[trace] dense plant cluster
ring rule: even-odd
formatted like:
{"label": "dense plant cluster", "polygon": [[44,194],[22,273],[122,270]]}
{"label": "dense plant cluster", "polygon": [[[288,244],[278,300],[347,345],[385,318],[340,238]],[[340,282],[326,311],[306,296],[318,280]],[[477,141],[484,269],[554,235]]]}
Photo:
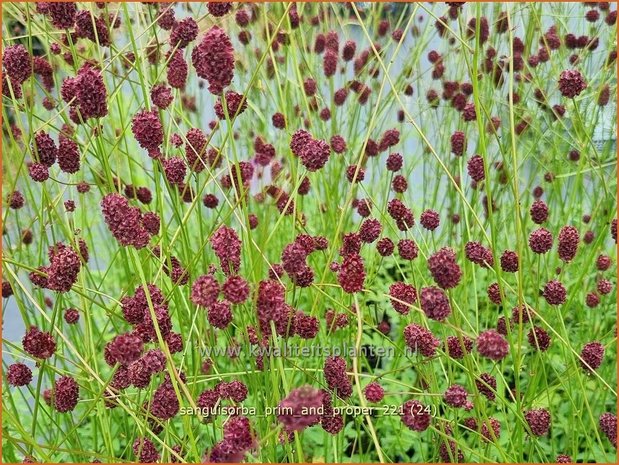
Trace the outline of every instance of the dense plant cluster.
{"label": "dense plant cluster", "polygon": [[3,460],[31,462],[574,462],[615,462],[617,437],[616,226],[616,9],[610,2],[541,4],[419,3],[402,4],[37,2],[5,4],[3,14],[2,91],[3,141]]}

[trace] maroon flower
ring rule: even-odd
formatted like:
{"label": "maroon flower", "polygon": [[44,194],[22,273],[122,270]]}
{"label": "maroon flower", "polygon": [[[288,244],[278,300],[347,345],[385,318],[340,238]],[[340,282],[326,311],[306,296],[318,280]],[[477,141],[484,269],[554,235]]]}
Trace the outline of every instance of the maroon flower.
{"label": "maroon flower", "polygon": [[166,109],[172,102],[174,97],[170,88],[164,84],[155,84],[151,89],[150,95],[153,103],[155,105],[161,109]]}
{"label": "maroon flower", "polygon": [[188,74],[188,65],[183,56],[183,52],[177,49],[169,59],[167,67],[167,81],[170,86],[177,89],[183,89],[185,86]]}
{"label": "maroon flower", "polygon": [[377,251],[378,251],[380,255],[384,257],[389,256],[393,253],[394,247],[394,243],[388,238],[381,238],[377,243]]}
{"label": "maroon flower", "polygon": [[105,221],[113,235],[123,247],[131,245],[139,249],[145,247],[150,240],[150,236],[143,224],[143,216],[138,208],[130,206],[128,200],[124,197],[118,194],[113,193],[105,196],[101,202],[101,206]]}
{"label": "maroon flower", "polygon": [[521,305],[517,306],[512,309],[512,316],[511,321],[516,324],[529,323],[535,315],[534,310],[525,304]]}
{"label": "maroon flower", "polygon": [[479,155],[475,155],[469,159],[467,163],[467,171],[470,177],[476,182],[480,182],[485,179],[484,162],[483,158]]}
{"label": "maroon flower", "polygon": [[405,315],[409,313],[411,304],[417,301],[417,293],[415,287],[409,284],[398,282],[391,285],[389,289],[389,294],[391,297],[391,304],[396,311]]}
{"label": "maroon flower", "polygon": [[476,386],[480,393],[490,400],[493,401],[495,398],[495,393],[497,384],[496,380],[493,376],[488,373],[482,373],[475,381]]}
{"label": "maroon flower", "polygon": [[42,182],[46,181],[49,177],[49,168],[45,165],[41,163],[31,163],[28,167],[29,174],[33,181],[38,182]]}
{"label": "maroon flower", "polygon": [[417,245],[413,240],[409,239],[401,239],[397,245],[399,254],[402,259],[407,260],[414,260],[418,255],[418,249]]}
{"label": "maroon flower", "polygon": [[428,330],[416,324],[412,323],[404,328],[404,336],[407,346],[414,352],[419,351],[424,357],[431,357],[436,353],[436,349],[440,346],[440,341]]}
{"label": "maroon flower", "polygon": [[238,304],[242,303],[246,301],[248,297],[250,292],[249,285],[246,280],[239,276],[230,276],[223,285],[222,290],[225,298],[229,301],[234,304]]}
{"label": "maroon flower", "polygon": [[597,284],[597,289],[600,294],[605,295],[609,294],[612,290],[612,286],[611,282],[605,279],[600,279]]}
{"label": "maroon flower", "polygon": [[472,121],[476,119],[476,113],[475,106],[473,102],[469,102],[467,103],[466,103],[463,109],[462,114],[463,119],[467,122]]}
{"label": "maroon flower", "polygon": [[346,177],[349,182],[354,183],[360,182],[364,180],[365,174],[365,170],[357,165],[348,165],[346,172]]}
{"label": "maroon flower", "polygon": [[326,77],[330,77],[334,75],[337,69],[338,61],[338,56],[337,51],[333,51],[332,49],[327,49],[323,57],[323,72]]}
{"label": "maroon flower", "polygon": [[322,140],[318,140],[310,138],[304,145],[299,155],[302,163],[308,170],[313,172],[318,170],[325,166],[330,156],[330,148],[329,144]]}
{"label": "maroon flower", "polygon": [[428,209],[423,212],[420,217],[420,222],[423,227],[428,230],[433,231],[438,227],[440,223],[440,219],[439,215],[436,211]]}
{"label": "maroon flower", "polygon": [[341,154],[345,152],[347,147],[345,139],[340,135],[335,135],[331,137],[330,142],[330,146],[333,151],[338,154]]}
{"label": "maroon flower", "polygon": [[351,61],[354,57],[356,50],[356,42],[352,40],[347,40],[344,44],[342,51],[342,59],[345,61]]}
{"label": "maroon flower", "polygon": [[337,278],[343,290],[348,293],[362,292],[366,274],[363,259],[357,254],[350,254],[345,256],[338,272]]}
{"label": "maroon flower", "polygon": [[308,78],[304,80],[303,85],[304,91],[306,95],[306,96],[311,97],[315,95],[317,90],[317,84],[315,80],[311,78]]}
{"label": "maroon flower", "polygon": [[139,463],[154,463],[159,460],[160,456],[155,446],[151,440],[146,438],[137,438],[134,442],[132,447],[134,453],[138,459]]}
{"label": "maroon flower", "polygon": [[558,238],[558,254],[562,261],[569,262],[575,257],[580,239],[578,231],[574,226],[564,226],[560,231]]}
{"label": "maroon flower", "polygon": [[359,231],[359,238],[365,243],[371,243],[375,241],[379,237],[382,230],[382,226],[377,219],[365,219],[361,225]]}
{"label": "maroon flower", "polygon": [[484,357],[497,361],[503,359],[509,352],[509,344],[501,334],[494,330],[488,330],[479,334],[477,341],[477,351]]}
{"label": "maroon flower", "polygon": [[129,334],[120,335],[116,336],[112,342],[107,347],[109,355],[117,362],[124,365],[128,365],[138,359],[142,353],[143,347],[143,342],[141,338],[133,334],[129,333]]}
{"label": "maroon flower", "polygon": [[76,173],[80,168],[80,152],[76,142],[60,133],[59,140],[59,146],[57,154],[58,162],[60,168],[63,172],[70,173]]}
{"label": "maroon flower", "polygon": [[402,167],[403,161],[402,155],[398,153],[391,153],[387,158],[386,162],[386,166],[389,171],[395,172],[399,171]]}
{"label": "maroon flower", "polygon": [[82,120],[87,120],[91,118],[100,118],[106,116],[108,112],[107,103],[107,91],[100,70],[86,64],[78,71],[77,76],[72,79],[73,83],[74,94],[77,112]]}
{"label": "maroon flower", "polygon": [[550,280],[545,286],[543,292],[543,296],[550,305],[562,305],[566,301],[567,293],[565,288],[561,282],[557,280]]}
{"label": "maroon flower", "polygon": [[500,260],[501,264],[502,271],[507,272],[514,273],[518,271],[519,265],[519,259],[517,254],[515,251],[507,250],[502,253]]}
{"label": "maroon flower", "polygon": [[157,24],[164,30],[171,30],[174,25],[176,21],[175,12],[172,6],[165,6],[161,12],[157,20]]}
{"label": "maroon flower", "polygon": [[244,9],[238,9],[235,15],[235,20],[238,26],[241,27],[245,27],[249,24],[250,20],[250,16],[246,10]]}
{"label": "maroon flower", "polygon": [[173,48],[183,49],[190,43],[195,40],[198,34],[198,26],[195,20],[191,17],[187,17],[174,23],[170,35],[170,46]]}
{"label": "maroon flower", "polygon": [[220,261],[220,265],[222,272],[227,275],[233,273],[237,273],[240,267],[241,241],[236,233],[232,228],[222,225],[212,236],[210,241],[213,249]]}
{"label": "maroon flower", "polygon": [[460,268],[456,261],[455,252],[450,248],[444,247],[428,258],[428,267],[435,281],[441,288],[446,289],[452,288],[458,285],[460,281],[462,273]]}
{"label": "maroon flower", "polygon": [[[10,99],[14,96],[15,99],[19,99],[23,96],[22,87],[18,82],[14,82],[5,75],[2,75],[2,95]],[[21,131],[17,126],[13,125],[12,130],[15,138],[18,139],[21,137]],[[13,92],[13,96],[11,95],[11,91]]]}
{"label": "maroon flower", "polygon": [[617,442],[617,418],[615,414],[609,413],[603,413],[599,419],[599,423],[600,429],[616,448]]}
{"label": "maroon flower", "polygon": [[216,116],[221,120],[225,120],[226,118],[233,119],[237,117],[244,112],[247,107],[247,99],[241,94],[231,91],[225,93],[226,110],[224,111],[223,103],[221,98],[216,102],[214,109]]}
{"label": "maroon flower", "polygon": [[22,193],[18,191],[12,191],[7,197],[7,204],[8,202],[10,208],[15,210],[19,209],[23,207],[25,203],[25,199]]}
{"label": "maroon flower", "polygon": [[352,393],[352,385],[346,371],[346,362],[342,357],[336,356],[330,356],[325,360],[324,367],[324,376],[330,389],[335,390],[340,397],[345,398],[349,397]]}
{"label": "maroon flower", "polygon": [[286,127],[286,122],[285,117],[282,113],[278,112],[272,115],[272,123],[275,128],[280,129],[285,129]]}
{"label": "maroon flower", "polygon": [[402,405],[402,414],[401,418],[403,423],[411,430],[420,432],[425,430],[429,427],[431,420],[431,414],[422,403],[416,400],[409,400]]}
{"label": "maroon flower", "polygon": [[76,381],[71,376],[61,376],[55,383],[53,390],[53,396],[54,408],[59,412],[68,412],[74,410],[78,402],[79,394],[79,387]]}
{"label": "maroon flower", "polygon": [[448,405],[455,407],[464,407],[467,402],[468,391],[461,386],[456,384],[449,387],[444,393],[443,398]]}
{"label": "maroon flower", "polygon": [[43,131],[39,131],[35,136],[32,150],[35,155],[37,161],[47,167],[51,167],[56,162],[58,151],[56,145],[49,135]]}
{"label": "maroon flower", "polygon": [[19,387],[24,386],[28,384],[32,381],[32,372],[29,367],[22,363],[14,363],[8,367],[7,374],[7,378],[9,385]]}
{"label": "maroon flower", "polygon": [[612,261],[610,257],[606,255],[599,255],[596,260],[596,263],[597,269],[601,271],[605,271],[609,269],[612,263]]}
{"label": "maroon flower", "polygon": [[76,4],[72,2],[45,2],[44,13],[49,16],[54,27],[58,29],[68,29],[73,27],[78,9]]}
{"label": "maroon flower", "polygon": [[7,76],[10,78],[13,84],[21,84],[32,75],[33,70],[32,57],[26,48],[22,44],[10,45],[4,49],[3,58],[2,62]]}
{"label": "maroon flower", "polygon": [[561,74],[558,82],[560,92],[564,96],[568,98],[573,98],[579,95],[587,86],[587,84],[584,79],[582,75],[579,71],[575,70],[564,70]]}
{"label": "maroon flower", "polygon": [[165,380],[154,392],[150,405],[150,413],[155,417],[161,420],[167,420],[173,418],[178,412],[180,408],[180,404],[171,381]]}
{"label": "maroon flower", "polygon": [[230,85],[234,74],[234,60],[232,43],[227,35],[219,26],[214,26],[206,32],[201,42],[192,50],[192,62],[197,72],[198,76],[209,81],[209,91],[213,94],[217,95],[221,94],[224,88]]}
{"label": "maroon flower", "polygon": [[501,431],[501,426],[498,420],[494,419],[496,418],[489,417],[487,422],[485,422],[481,425],[480,432],[484,441],[487,442],[495,442],[499,438]]}
{"label": "maroon flower", "polygon": [[551,339],[547,332],[542,328],[535,326],[528,332],[527,337],[529,344],[535,349],[543,352],[547,350],[551,343]]}
{"label": "maroon flower", "polygon": [[278,404],[278,413],[277,418],[284,426],[287,432],[301,431],[307,427],[317,424],[320,420],[320,409],[323,404],[323,391],[307,385],[292,390],[287,397]]}
{"label": "maroon flower", "polygon": [[146,367],[150,373],[157,373],[161,372],[165,369],[166,363],[166,358],[163,352],[159,349],[151,349],[144,353],[141,359]]}
{"label": "maroon flower", "polygon": [[216,17],[221,17],[226,15],[232,8],[232,2],[213,1],[207,3],[207,7],[210,14]]}
{"label": "maroon flower", "polygon": [[165,176],[169,183],[179,185],[183,184],[186,175],[187,167],[183,159],[179,157],[172,157],[165,159],[162,163],[163,167]]}
{"label": "maroon flower", "polygon": [[445,320],[451,313],[451,308],[449,300],[447,296],[443,290],[436,287],[427,287],[421,289],[420,302],[420,306],[428,318],[439,321]]}
{"label": "maroon flower", "polygon": [[388,129],[383,134],[379,143],[379,151],[384,151],[391,147],[392,147],[398,144],[400,140],[400,132],[396,129]]}
{"label": "maroon flower", "polygon": [[211,305],[208,309],[207,317],[210,324],[215,327],[220,329],[224,329],[231,323],[233,316],[232,317],[231,307],[230,303],[226,301],[217,301]]}
{"label": "maroon flower", "polygon": [[533,435],[539,436],[543,436],[547,434],[549,430],[551,422],[551,418],[550,414],[548,410],[544,408],[534,409],[525,412],[524,416],[527,423]]}
{"label": "maroon flower", "polygon": [[78,310],[74,308],[69,308],[65,310],[64,317],[65,321],[69,324],[75,324],[79,321],[79,317],[80,315]]}
{"label": "maroon flower", "polygon": [[294,329],[294,333],[300,337],[304,339],[313,339],[317,334],[319,330],[319,322],[317,318],[312,316],[308,315],[301,311],[297,311],[294,316],[294,319],[292,325]]}
{"label": "maroon flower", "polygon": [[217,207],[219,203],[219,202],[218,198],[213,194],[206,194],[203,199],[203,203],[206,208],[213,209]]}
{"label": "maroon flower", "polygon": [[594,308],[598,306],[600,302],[600,298],[599,297],[595,292],[591,292],[586,295],[586,300],[585,298],[586,305],[590,308]]}
{"label": "maroon flower", "polygon": [[459,359],[463,358],[465,354],[471,353],[473,346],[473,340],[466,336],[448,336],[445,349],[450,358]]}
{"label": "maroon flower", "polygon": [[476,241],[469,241],[465,246],[465,251],[467,259],[474,263],[483,267],[489,267],[493,266],[494,261],[492,251]]}
{"label": "maroon flower", "polygon": [[[47,278],[40,282],[34,283],[58,292],[68,292],[76,281],[81,267],[81,260],[77,252],[73,248],[60,243],[58,243],[48,249],[48,253],[50,260],[50,265],[41,270],[47,274]],[[31,272],[31,280],[33,276]]]}
{"label": "maroon flower", "polygon": [[581,361],[581,365],[584,370],[588,372],[592,372],[596,370],[601,364],[603,360],[605,350],[603,345],[597,341],[586,343],[583,348],[580,355]]}
{"label": "maroon flower", "polygon": [[97,18],[92,12],[85,10],[80,10],[75,17],[75,33],[77,37],[86,38],[91,41],[105,47],[110,45],[109,30],[103,16]]}
{"label": "maroon flower", "polygon": [[543,228],[539,228],[531,233],[529,237],[529,245],[532,251],[538,254],[543,254],[548,252],[552,248],[553,238],[551,233],[547,229]]}
{"label": "maroon flower", "polygon": [[150,156],[158,153],[159,147],[163,142],[164,137],[163,128],[160,120],[156,111],[150,111],[142,110],[134,115],[131,128],[134,136],[140,146],[148,151]]}
{"label": "maroon flower", "polygon": [[451,137],[451,151],[454,155],[459,156],[463,155],[466,148],[466,139],[464,133],[460,131],[456,131]]}
{"label": "maroon flower", "polygon": [[375,381],[370,383],[365,387],[364,392],[366,398],[369,402],[373,403],[377,403],[381,401],[384,397],[384,390],[382,386],[377,382]]}

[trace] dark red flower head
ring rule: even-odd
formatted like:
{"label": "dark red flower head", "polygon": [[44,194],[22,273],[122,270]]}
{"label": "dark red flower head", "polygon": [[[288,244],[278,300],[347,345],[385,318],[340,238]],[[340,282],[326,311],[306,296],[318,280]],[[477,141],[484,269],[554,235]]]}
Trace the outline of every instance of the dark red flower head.
{"label": "dark red flower head", "polygon": [[431,357],[436,353],[436,349],[440,346],[440,340],[435,337],[429,330],[413,323],[412,323],[404,328],[404,336],[406,344],[413,352],[417,352],[417,351],[426,357]]}
{"label": "dark red flower head", "polygon": [[605,350],[603,345],[597,341],[586,343],[583,348],[580,355],[581,361],[581,365],[585,371],[591,372],[596,370],[601,364],[603,360]]}
{"label": "dark red flower head", "polygon": [[32,381],[32,372],[29,367],[22,363],[14,363],[8,367],[7,374],[7,378],[9,385],[19,387],[24,386],[28,384]]}
{"label": "dark red flower head", "polygon": [[402,414],[401,418],[403,423],[411,430],[420,432],[426,430],[429,426],[432,418],[431,413],[427,410],[423,404],[416,400],[409,400],[402,405]]}
{"label": "dark red flower head", "polygon": [[144,226],[143,221],[143,215],[137,207],[131,207],[127,199],[121,195],[113,193],[105,196],[101,202],[101,206],[105,221],[113,235],[117,239],[121,245],[126,246],[132,245],[137,248],[142,248],[146,246],[150,240],[150,235]]}
{"label": "dark red flower head", "polygon": [[290,432],[299,431],[316,424],[320,421],[320,408],[323,404],[323,391],[307,385],[291,391],[287,397],[278,404],[278,413],[277,418],[284,426],[286,430]]}
{"label": "dark red flower head", "polygon": [[131,128],[134,136],[140,146],[148,151],[151,156],[158,153],[159,147],[163,142],[164,134],[162,124],[156,111],[150,111],[142,110],[134,115]]}
{"label": "dark red flower head", "polygon": [[569,262],[575,257],[580,239],[578,231],[574,226],[565,226],[559,231],[558,242],[558,254],[562,261]]}
{"label": "dark red flower head", "polygon": [[460,281],[462,273],[460,268],[456,261],[455,253],[451,248],[443,247],[428,258],[428,267],[436,283],[443,289],[449,289],[457,286]]}
{"label": "dark red flower head", "polygon": [[451,308],[449,300],[447,296],[443,290],[436,287],[426,287],[421,289],[420,306],[428,318],[439,321],[445,320],[451,313]]}
{"label": "dark red flower head", "polygon": [[220,261],[221,270],[227,275],[233,273],[237,273],[240,267],[241,241],[236,233],[232,228],[222,225],[212,236],[210,241],[213,249]]}
{"label": "dark red flower head", "polygon": [[79,387],[76,380],[69,376],[61,376],[55,383],[53,390],[53,396],[54,408],[59,412],[68,412],[73,410],[77,406],[79,395]]}
{"label": "dark red flower head", "polygon": [[479,334],[477,341],[477,349],[481,356],[494,360],[502,360],[509,352],[509,344],[501,334],[494,330],[488,330]]}
{"label": "dark red flower head", "polygon": [[558,83],[560,92],[564,96],[568,98],[573,98],[579,95],[587,86],[587,84],[582,75],[579,71],[575,70],[564,70],[561,74]]}
{"label": "dark red flower head", "polygon": [[216,95],[221,94],[224,88],[230,85],[234,75],[234,60],[232,43],[227,35],[219,26],[214,26],[206,32],[201,42],[192,50],[192,62],[197,72],[198,76],[209,81],[209,91]]}
{"label": "dark red flower head", "polygon": [[391,285],[389,289],[389,294],[391,297],[391,304],[396,311],[405,315],[409,313],[411,304],[417,301],[417,292],[414,286],[402,282],[398,282]]}
{"label": "dark red flower head", "polygon": [[547,302],[551,305],[562,305],[566,301],[567,293],[566,289],[560,281],[556,280],[550,280],[545,286],[543,291],[543,295]]}
{"label": "dark red flower head", "polygon": [[549,430],[551,422],[551,418],[550,414],[548,410],[544,408],[538,409],[533,409],[526,412],[524,416],[527,423],[533,435],[539,436],[543,436],[547,434]]}
{"label": "dark red flower head", "polygon": [[6,74],[14,84],[21,84],[32,75],[33,70],[32,57],[26,48],[21,44],[5,47],[3,55],[3,61],[2,61]]}

